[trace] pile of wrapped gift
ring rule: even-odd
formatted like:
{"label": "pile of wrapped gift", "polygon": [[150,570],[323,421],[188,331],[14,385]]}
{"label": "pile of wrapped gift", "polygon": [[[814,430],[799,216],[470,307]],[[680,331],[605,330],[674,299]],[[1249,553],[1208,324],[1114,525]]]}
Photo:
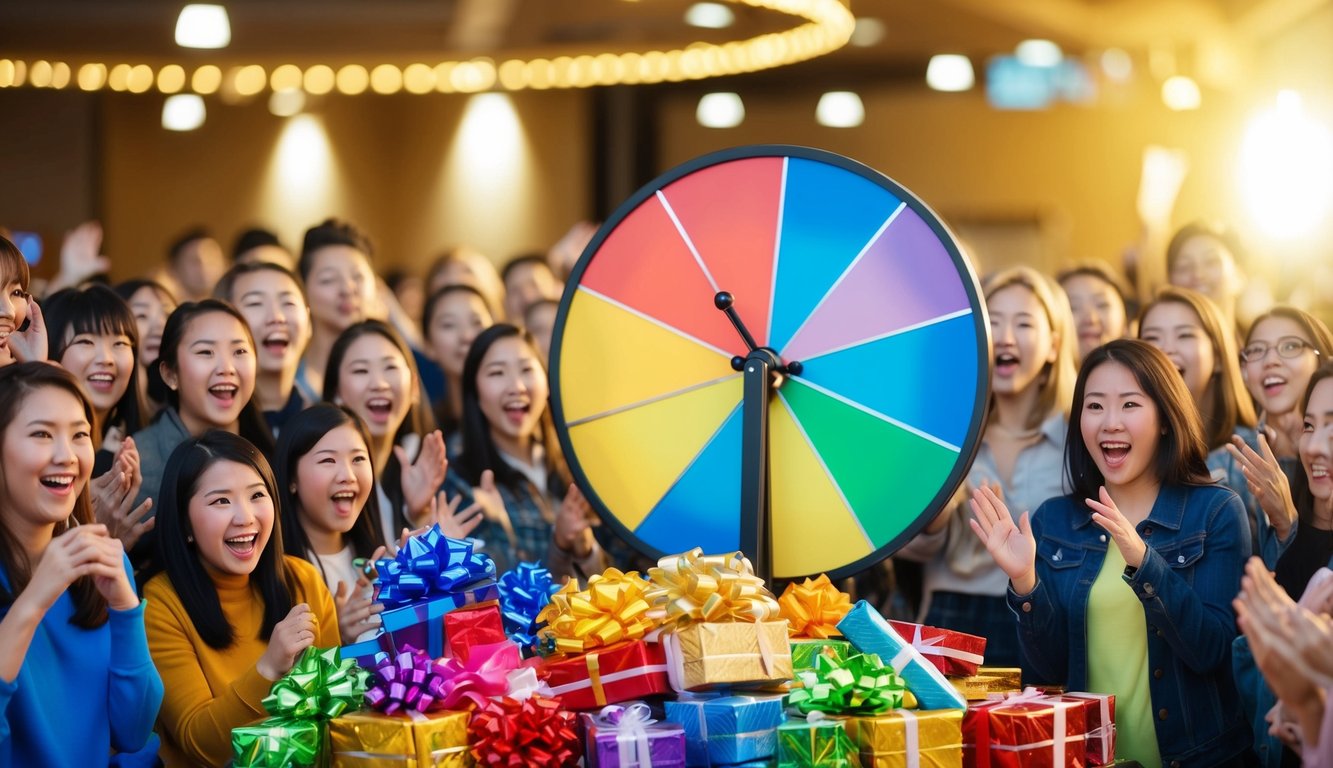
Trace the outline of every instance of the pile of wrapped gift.
{"label": "pile of wrapped gift", "polygon": [[681,766],[878,767],[1019,766],[1097,766],[1114,762],[1114,700],[1109,696],[1022,691],[1018,671],[983,667],[985,639],[941,629],[886,621],[864,601],[853,605],[826,577],[791,584],[779,599],[771,593],[742,554],[706,555],[697,550],[661,559],[645,576],[611,569],[580,584],[556,585],[540,565],[528,563],[497,577],[490,559],[434,529],[409,541],[396,557],[376,563],[377,599],[386,604],[380,633],[343,649],[310,649],[264,702],[271,718],[232,732],[236,767],[322,766],[422,768],[442,766],[609,766],[613,768],[675,768]]}

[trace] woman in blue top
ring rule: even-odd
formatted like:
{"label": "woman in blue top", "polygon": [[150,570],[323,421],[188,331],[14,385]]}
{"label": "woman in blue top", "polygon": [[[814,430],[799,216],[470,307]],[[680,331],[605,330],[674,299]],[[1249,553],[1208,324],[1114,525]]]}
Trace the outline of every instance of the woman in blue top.
{"label": "woman in blue top", "polygon": [[87,486],[93,465],[95,418],[92,406],[71,374],[50,364],[34,362],[14,365],[0,372],[0,599],[0,766],[79,767],[110,764],[113,753],[139,752],[149,743],[164,687],[148,653],[143,612],[120,540],[110,537],[105,526],[93,524]]}
{"label": "woman in blue top", "polygon": [[1210,484],[1201,419],[1176,368],[1160,350],[1138,340],[1115,340],[1091,352],[1076,382],[1073,414],[1066,443],[1066,469],[1074,493],[1046,501],[1029,521],[1025,513],[1016,524],[1000,498],[987,487],[974,492],[972,528],[1010,579],[1009,604],[1017,618],[1023,658],[1039,682],[1063,682],[1070,688],[1117,695],[1118,755],[1151,766],[1215,766],[1237,764],[1251,737],[1242,717],[1229,663],[1236,622],[1231,605],[1250,546],[1243,504],[1231,490]]}

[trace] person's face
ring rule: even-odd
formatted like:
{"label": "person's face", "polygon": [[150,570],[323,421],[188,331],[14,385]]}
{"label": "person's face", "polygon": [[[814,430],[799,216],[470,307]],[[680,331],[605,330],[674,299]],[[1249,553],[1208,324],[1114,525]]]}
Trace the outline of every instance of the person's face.
{"label": "person's face", "polygon": [[200,238],[186,244],[174,263],[173,274],[182,287],[192,296],[201,297],[208,296],[226,269],[226,261],[220,245],[212,238]]}
{"label": "person's face", "polygon": [[312,266],[306,288],[313,320],[337,333],[365,319],[374,305],[375,279],[366,256],[354,248],[344,245],[328,245],[312,253]]}
{"label": "person's face", "polygon": [[511,270],[505,283],[505,302],[507,317],[521,319],[530,304],[540,299],[549,299],[556,298],[557,285],[554,277],[546,263],[526,262],[515,267]]}
{"label": "person's face", "polygon": [[1011,285],[997,291],[986,299],[995,350],[995,362],[992,385],[997,394],[1014,395],[1022,392],[1038,382],[1046,365],[1055,361],[1057,353],[1056,339],[1045,310],[1035,294],[1024,285]]}
{"label": "person's face", "polygon": [[58,363],[77,379],[99,415],[104,415],[116,405],[127,391],[131,374],[135,365],[133,344],[129,336],[122,334],[80,333],[71,336]]}
{"label": "person's face", "polygon": [[0,366],[15,361],[8,345],[9,336],[22,326],[28,315],[28,295],[26,287],[22,285],[16,276],[7,275],[0,271],[0,287],[4,288],[0,294]]}
{"label": "person's face", "polygon": [[345,533],[353,527],[369,497],[373,484],[369,450],[357,429],[350,425],[342,425],[331,430],[313,446],[310,451],[298,459],[296,477],[299,514],[305,527],[332,533]]}
{"label": "person's face", "polygon": [[1304,414],[1303,431],[1299,441],[1299,452],[1307,477],[1312,495],[1326,505],[1333,500],[1333,479],[1330,475],[1330,470],[1333,466],[1333,378],[1324,378],[1315,386]]}
{"label": "person's face", "polygon": [[[1288,413],[1299,407],[1300,400],[1319,361],[1315,351],[1301,326],[1289,317],[1267,317],[1253,327],[1245,348],[1267,345],[1267,353],[1257,360],[1242,362],[1242,369],[1248,389],[1270,417]],[[1282,339],[1298,339],[1307,345],[1295,358],[1283,358],[1278,352],[1278,345]]]}
{"label": "person's face", "polygon": [[1200,292],[1224,308],[1231,307],[1240,290],[1239,279],[1234,256],[1222,242],[1210,236],[1195,236],[1185,241],[1170,269],[1168,279],[1171,284]]}
{"label": "person's face", "polygon": [[455,379],[460,376],[471,344],[478,334],[493,323],[493,319],[481,298],[467,291],[454,291],[438,301],[433,309],[428,340],[433,357],[450,377]]}
{"label": "person's face", "polygon": [[234,283],[231,298],[246,320],[257,345],[258,370],[264,373],[277,374],[287,371],[294,372],[298,366],[311,333],[310,312],[296,282],[286,275],[272,270],[263,270],[239,275]]}
{"label": "person's face", "polygon": [[371,435],[376,438],[394,435],[406,417],[415,401],[415,391],[407,362],[396,345],[378,333],[365,333],[349,345],[339,367],[337,403],[348,407],[365,421]]}
{"label": "person's face", "polygon": [[91,429],[81,402],[69,392],[54,386],[47,386],[32,392],[16,411],[16,416],[5,430],[3,437],[3,491],[6,498],[0,508],[0,516],[31,528],[53,524],[71,517],[77,499],[89,480],[93,466],[94,450]]}
{"label": "person's face", "polygon": [[550,349],[555,321],[558,309],[558,305],[547,303],[531,309],[527,314],[527,329],[535,338],[544,361],[549,361]]}
{"label": "person's face", "polygon": [[507,443],[528,439],[535,434],[546,406],[548,387],[544,370],[533,349],[519,337],[506,337],[498,340],[488,349],[479,366],[477,383],[480,408],[498,442]]}
{"label": "person's face", "polygon": [[242,264],[259,262],[270,263],[285,267],[289,270],[296,271],[296,265],[291,254],[283,248],[275,245],[260,245],[236,255],[235,263]]}
{"label": "person's face", "polygon": [[1109,341],[1123,336],[1126,328],[1126,316],[1123,302],[1115,288],[1103,280],[1093,275],[1079,274],[1065,280],[1063,286],[1068,296],[1077,334],[1079,358],[1083,359],[1094,349]]}
{"label": "person's face", "polygon": [[196,317],[189,323],[177,349],[177,367],[174,371],[163,364],[161,371],[165,383],[178,393],[182,420],[192,433],[197,435],[213,427],[236,433],[241,411],[253,395],[256,371],[255,355],[246,328],[235,317],[220,311],[213,311]]}
{"label": "person's face", "polygon": [[1201,402],[1211,381],[1222,369],[1211,339],[1203,327],[1200,319],[1191,307],[1176,301],[1163,301],[1152,307],[1144,316],[1139,333],[1140,339],[1162,350],[1180,372],[1195,402]]}
{"label": "person's face", "polygon": [[209,570],[220,574],[249,575],[254,569],[271,536],[274,520],[274,502],[261,475],[248,465],[228,460],[217,460],[201,474],[188,504],[188,518],[199,556]]}
{"label": "person's face", "polygon": [[162,331],[167,318],[176,307],[175,303],[168,300],[157,290],[150,286],[139,288],[130,298],[129,304],[137,324],[141,347],[140,352],[140,364],[146,368],[155,363],[159,355]]}
{"label": "person's face", "polygon": [[1108,488],[1127,487],[1145,480],[1156,482],[1153,466],[1160,438],[1160,416],[1153,400],[1145,393],[1130,369],[1117,362],[1107,361],[1088,374],[1079,416],[1081,434],[1086,447],[1103,476]]}

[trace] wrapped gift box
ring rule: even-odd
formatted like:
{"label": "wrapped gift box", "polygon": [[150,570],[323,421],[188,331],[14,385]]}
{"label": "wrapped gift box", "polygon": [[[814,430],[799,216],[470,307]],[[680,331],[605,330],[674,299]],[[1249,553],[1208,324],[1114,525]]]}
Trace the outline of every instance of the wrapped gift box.
{"label": "wrapped gift box", "polygon": [[922,654],[896,632],[878,612],[865,601],[859,601],[838,625],[838,629],[861,652],[878,656],[907,682],[907,686],[924,709],[964,709],[967,701]]}
{"label": "wrapped gift box", "polygon": [[961,728],[963,711],[955,709],[941,710],[897,710],[874,716],[857,716],[844,721],[849,736],[857,746],[862,768],[962,768],[962,737]]}
{"label": "wrapped gift box", "polygon": [[341,651],[344,658],[354,658],[363,667],[373,667],[375,655],[381,652],[396,654],[408,645],[425,651],[433,658],[444,657],[445,616],[458,608],[498,599],[498,592],[495,580],[489,578],[474,582],[456,591],[422,598],[400,607],[387,610],[380,614],[382,624],[381,631],[374,637],[343,647]]}
{"label": "wrapped gift box", "polygon": [[776,754],[777,728],[786,718],[781,695],[759,696],[744,695],[726,696],[716,694],[686,695],[678,700],[664,702],[666,720],[682,725],[687,741],[687,766],[708,766],[729,765],[771,758]]}
{"label": "wrapped gift box", "polygon": [[508,639],[498,601],[452,610],[444,615],[444,626],[446,649],[445,655],[467,662],[470,648],[477,646],[503,643]]}
{"label": "wrapped gift box", "polygon": [[777,761],[778,768],[861,768],[856,746],[847,735],[844,720],[813,716],[808,719],[791,719],[777,727],[778,754]]}
{"label": "wrapped gift box", "polygon": [[949,682],[969,701],[980,701],[988,699],[993,694],[1019,693],[1023,690],[1021,682],[1021,668],[979,667],[978,674],[970,676],[949,678]]}
{"label": "wrapped gift box", "polygon": [[329,734],[333,768],[471,768],[475,763],[469,751],[468,731],[469,711],[443,711],[424,714],[414,712],[386,715],[370,712],[361,712],[343,715],[329,722]]}
{"label": "wrapped gift box", "polygon": [[326,724],[322,720],[303,718],[271,717],[256,724],[233,728],[231,736],[234,759],[232,764],[238,768],[269,768],[274,765],[289,768],[314,768],[323,765],[327,756],[326,743]]}
{"label": "wrapped gift box", "polygon": [[786,620],[754,623],[742,622],[697,622],[661,636],[666,649],[671,686],[680,692],[706,690],[721,685],[789,681],[793,676]]}
{"label": "wrapped gift box", "polygon": [[1087,733],[1086,704],[1081,701],[1066,701],[1030,689],[1024,693],[1004,699],[972,704],[963,717],[963,752],[965,768],[1052,768],[1058,765],[1068,768],[1082,768],[1087,765]]}
{"label": "wrapped gift box", "polygon": [[945,676],[968,676],[977,674],[978,668],[984,661],[984,653],[987,641],[984,637],[909,622],[889,621],[889,625],[915,648]]}
{"label": "wrapped gift box", "polygon": [[792,638],[790,642],[793,672],[798,673],[802,671],[814,669],[816,656],[824,655],[839,661],[844,661],[855,652],[850,643],[844,640],[836,639],[808,639]]}
{"label": "wrapped gift box", "polygon": [[648,706],[640,702],[627,707],[607,706],[598,714],[584,713],[579,716],[583,722],[586,751],[585,768],[685,768],[686,764],[686,734],[680,723],[660,722],[652,719]]}
{"label": "wrapped gift box", "polygon": [[1083,703],[1087,725],[1087,736],[1086,740],[1088,764],[1094,766],[1103,766],[1115,764],[1115,698],[1113,694],[1101,694],[1081,692],[1073,692],[1058,696],[1061,700]]}
{"label": "wrapped gift box", "polygon": [[668,668],[662,645],[635,639],[587,653],[546,657],[539,663],[538,674],[551,689],[550,693],[569,709],[590,709],[671,691],[668,679]]}

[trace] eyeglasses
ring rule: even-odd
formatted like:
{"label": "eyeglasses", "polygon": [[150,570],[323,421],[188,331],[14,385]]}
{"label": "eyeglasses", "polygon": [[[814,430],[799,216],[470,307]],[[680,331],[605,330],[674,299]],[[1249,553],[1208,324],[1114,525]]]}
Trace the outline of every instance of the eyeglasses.
{"label": "eyeglasses", "polygon": [[1286,359],[1292,359],[1301,355],[1306,349],[1310,349],[1318,356],[1319,352],[1309,343],[1297,337],[1288,336],[1278,339],[1276,343],[1271,345],[1266,342],[1254,342],[1245,346],[1240,353],[1242,359],[1246,362],[1259,362],[1266,358],[1270,349],[1275,349],[1279,357]]}

